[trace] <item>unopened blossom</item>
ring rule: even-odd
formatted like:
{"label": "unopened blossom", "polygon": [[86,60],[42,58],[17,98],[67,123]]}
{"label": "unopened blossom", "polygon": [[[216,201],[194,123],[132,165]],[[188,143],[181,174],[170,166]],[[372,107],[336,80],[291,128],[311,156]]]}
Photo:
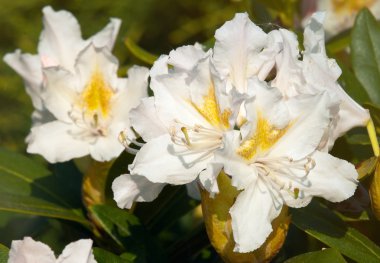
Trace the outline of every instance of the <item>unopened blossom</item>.
{"label": "unopened blossom", "polygon": [[[222,138],[225,131],[234,128],[234,118],[240,106],[239,95],[235,99],[225,92],[225,83],[219,80],[213,73],[209,55],[201,51],[195,46],[188,46],[161,58],[156,63],[151,72],[151,87],[154,93],[154,97],[145,99],[131,114],[131,123],[136,132],[140,134],[145,142],[137,153],[134,161],[129,167],[130,175],[123,175],[115,180],[113,184],[115,199],[121,207],[130,207],[133,201],[146,201],[155,197],[151,194],[156,190],[156,196],[165,184],[188,184],[193,182],[199,177],[202,185],[212,193],[217,192],[217,185],[215,179],[222,167],[218,164],[209,164],[215,151],[222,146]],[[182,60],[178,59],[190,55],[193,60]],[[144,197],[143,191],[148,193],[149,185],[151,190],[148,197]],[[168,63],[175,66],[171,69],[166,68]],[[129,189],[136,194],[132,195],[125,189]],[[161,187],[155,186],[151,183],[161,184]],[[143,177],[136,180],[137,176]]]}
{"label": "unopened blossom", "polygon": [[45,244],[41,242],[35,241],[30,237],[26,237],[22,240],[16,240],[12,241],[11,248],[9,252],[9,256],[8,263],[75,263],[97,263],[92,252],[92,246],[93,242],[89,239],[82,239],[71,243],[66,246],[57,259],[55,255],[51,248]]}
{"label": "unopened blossom", "polygon": [[353,165],[319,150],[319,145],[330,125],[331,112],[329,110],[330,98],[327,92],[312,96],[295,97],[284,101],[281,94],[277,89],[267,87],[265,83],[257,80],[251,80],[248,87],[256,90],[256,97],[245,104],[247,115],[247,121],[239,131],[235,130],[227,132],[224,136],[224,147],[215,153],[215,162],[223,164],[224,172],[231,177],[232,185],[241,191],[230,210],[232,221],[232,228],[235,245],[234,251],[243,253],[253,251],[261,246],[272,231],[271,223],[281,212],[283,205],[296,208],[303,207],[310,203],[314,196],[322,197],[333,202],[340,202],[352,196],[357,186],[357,173]]}
{"label": "unopened blossom", "polygon": [[13,54],[6,55],[4,59],[25,79],[27,92],[31,95],[35,109],[33,126],[26,140],[28,144],[27,152],[40,154],[50,162],[60,162],[88,155],[99,161],[106,161],[118,156],[123,150],[117,139],[119,132],[129,127],[128,113],[130,109],[137,106],[141,98],[147,96],[147,85],[148,69],[140,67],[132,67],[128,72],[128,79],[117,77],[118,60],[110,53],[121,21],[113,19],[105,29],[88,40],[82,40],[79,26],[75,18],[69,13],[65,11],[54,12],[49,6],[42,10],[44,14],[44,29],[41,35],[38,50],[38,55],[21,54],[17,51]]}

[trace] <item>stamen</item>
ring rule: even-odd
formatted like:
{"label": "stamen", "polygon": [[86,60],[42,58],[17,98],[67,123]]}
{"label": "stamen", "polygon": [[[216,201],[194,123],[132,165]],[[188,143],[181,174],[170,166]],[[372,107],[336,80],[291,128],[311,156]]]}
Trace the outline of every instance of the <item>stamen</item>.
{"label": "stamen", "polygon": [[188,132],[186,127],[181,127],[181,130],[185,137],[186,143],[189,147],[191,144],[189,137]]}
{"label": "stamen", "polygon": [[121,131],[119,134],[118,139],[120,143],[124,146],[126,151],[131,154],[135,155],[138,153],[139,149],[132,148],[130,145],[131,144],[133,144],[137,146],[141,147],[145,144],[137,141],[138,140],[128,138],[128,137],[125,131]]}

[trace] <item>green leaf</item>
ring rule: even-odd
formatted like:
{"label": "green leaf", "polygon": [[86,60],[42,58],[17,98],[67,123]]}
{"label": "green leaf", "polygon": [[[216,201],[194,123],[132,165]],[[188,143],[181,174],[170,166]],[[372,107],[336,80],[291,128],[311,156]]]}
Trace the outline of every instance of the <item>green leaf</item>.
{"label": "green leaf", "polygon": [[346,262],[342,256],[337,250],[329,248],[330,249],[326,249],[319,251],[306,253],[292,258],[285,261],[285,263],[318,263],[322,262],[337,263],[344,263]]}
{"label": "green leaf", "polygon": [[369,263],[374,262],[380,262],[380,248],[365,236],[353,228],[346,226],[342,220],[327,208],[323,206],[318,202],[313,201],[308,207],[292,210],[292,221],[297,227],[329,246],[336,249],[344,255],[358,262]]}
{"label": "green leaf", "polygon": [[373,103],[380,104],[380,29],[375,19],[368,9],[362,9],[357,16],[354,27],[352,31],[351,53],[352,57],[352,63],[354,71],[358,79],[366,90]]}
{"label": "green leaf", "polygon": [[93,252],[97,263],[124,263],[135,262],[129,260],[123,259],[110,252],[100,248],[93,248]]}
{"label": "green leaf", "polygon": [[8,257],[9,249],[3,245],[1,243],[0,245],[0,263],[7,263],[8,259]]}
{"label": "green leaf", "polygon": [[64,184],[60,183],[55,176],[50,173],[46,168],[32,160],[21,155],[4,149],[0,149],[0,210],[57,218],[79,222],[88,227],[88,223],[79,207],[75,207],[71,203],[66,201],[64,196],[60,195],[57,188],[64,188]]}
{"label": "green leaf", "polygon": [[95,220],[102,228],[123,250],[125,252],[136,255],[136,262],[145,262],[149,261],[148,259],[152,260],[155,262],[160,262],[160,256],[158,252],[160,249],[156,248],[152,242],[152,239],[140,223],[137,217],[124,210],[106,205],[95,205],[90,207],[91,212]]}
{"label": "green leaf", "polygon": [[128,50],[137,58],[146,63],[150,65],[153,65],[154,62],[157,58],[157,56],[150,53],[140,47],[129,37],[127,37],[124,42]]}

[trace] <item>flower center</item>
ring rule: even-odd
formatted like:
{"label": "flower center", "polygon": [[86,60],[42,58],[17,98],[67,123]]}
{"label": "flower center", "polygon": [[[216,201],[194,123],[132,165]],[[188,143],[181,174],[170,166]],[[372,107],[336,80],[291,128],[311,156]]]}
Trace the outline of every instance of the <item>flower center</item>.
{"label": "flower center", "polygon": [[232,113],[230,109],[226,109],[222,112],[221,113],[220,109],[215,93],[215,89],[213,85],[211,85],[208,91],[207,95],[203,96],[203,100],[201,105],[198,105],[193,102],[192,103],[193,107],[212,125],[215,127],[219,127],[223,129],[225,128],[228,129],[230,125],[229,124],[229,118],[231,114]]}
{"label": "flower center", "polygon": [[274,145],[286,132],[289,126],[282,129],[277,129],[272,125],[265,119],[261,117],[261,114],[258,114],[258,120],[257,120],[255,133],[248,139],[243,142],[237,150],[237,154],[243,157],[244,159],[249,160],[256,156],[256,155],[266,151]]}
{"label": "flower center", "polygon": [[108,116],[110,111],[110,102],[112,97],[114,93],[110,86],[105,81],[102,73],[97,69],[96,69],[92,75],[91,78],[86,87],[81,94],[82,98],[84,111],[86,115],[102,117],[104,118]]}
{"label": "flower center", "polygon": [[114,92],[105,80],[103,74],[97,69],[95,69],[88,83],[81,94],[79,95],[78,102],[69,114],[74,123],[84,130],[79,134],[74,134],[80,139],[91,138],[95,141],[98,136],[106,136],[108,131],[107,127],[108,127],[107,119],[109,119],[111,108],[111,99],[114,94]]}
{"label": "flower center", "polygon": [[365,7],[370,7],[374,4],[375,0],[332,0],[333,10],[338,13],[346,12],[351,13],[356,13],[361,9]]}

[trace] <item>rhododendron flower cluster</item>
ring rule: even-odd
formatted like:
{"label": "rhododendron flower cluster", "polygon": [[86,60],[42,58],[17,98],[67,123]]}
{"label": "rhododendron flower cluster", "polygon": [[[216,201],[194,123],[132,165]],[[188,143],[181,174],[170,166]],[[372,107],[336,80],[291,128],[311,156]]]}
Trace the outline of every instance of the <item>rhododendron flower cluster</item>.
{"label": "rhododendron flower cluster", "polygon": [[[284,29],[273,30],[267,33],[250,21],[247,14],[238,14],[215,32],[215,47],[205,51],[199,44],[181,47],[158,59],[150,71],[151,87],[155,96],[143,100],[130,114],[131,125],[146,143],[135,142],[141,149],[135,150],[136,156],[129,168],[130,173],[121,176],[113,182],[114,197],[120,207],[129,209],[134,201],[150,201],[157,196],[165,184],[197,184],[213,196],[224,193],[219,191],[217,178],[222,169],[231,179],[232,186],[241,191],[230,210],[236,252],[250,252],[260,247],[272,231],[271,222],[280,214],[283,205],[296,208],[307,206],[315,195],[333,202],[340,202],[352,196],[357,186],[357,173],[353,165],[328,153],[337,138],[355,126],[365,126],[369,120],[369,113],[350,98],[337,82],[341,70],[335,61],[327,57],[324,45],[323,13],[316,13],[311,18],[304,31],[304,50],[299,50],[296,34]],[[121,135],[121,140],[131,141],[127,131]]]}

